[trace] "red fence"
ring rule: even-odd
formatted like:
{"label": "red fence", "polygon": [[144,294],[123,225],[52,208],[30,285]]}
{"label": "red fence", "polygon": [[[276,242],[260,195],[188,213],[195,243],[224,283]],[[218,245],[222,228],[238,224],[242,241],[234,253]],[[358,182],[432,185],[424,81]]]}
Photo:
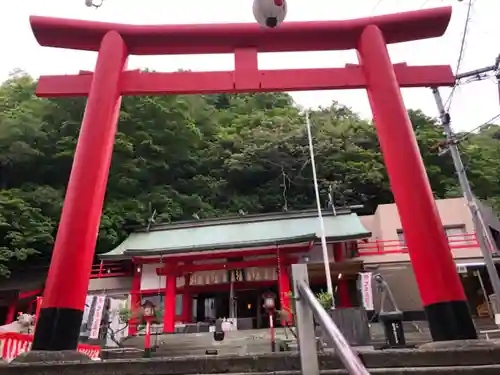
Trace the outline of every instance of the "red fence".
{"label": "red fence", "polygon": [[[368,241],[362,241],[358,242],[358,256],[369,256],[389,254],[396,254],[407,253],[408,251],[406,244],[404,240],[370,240]],[[475,248],[479,247],[478,241],[475,233],[465,233],[461,234],[448,235],[449,244],[451,249],[456,249]]]}
{"label": "red fence", "polygon": [[[405,240],[371,240],[358,242],[358,256],[371,256],[389,254],[403,254],[408,252]],[[132,265],[118,261],[103,261],[93,265],[92,268],[91,278],[96,279],[112,277],[127,277],[132,276]],[[452,234],[448,235],[449,244],[451,249],[457,249],[478,248],[479,246],[475,233],[461,233],[459,234]]]}
{"label": "red fence", "polygon": [[123,277],[132,276],[132,270],[130,264],[125,264],[119,261],[111,261],[107,262],[101,261],[101,262],[93,265],[91,273],[91,279],[97,279],[111,277]]}
{"label": "red fence", "polygon": [[[0,351],[1,359],[6,362],[9,362],[19,355],[30,350],[33,339],[32,335],[9,332],[7,333],[0,333]],[[83,344],[79,344],[77,350],[94,360],[99,360],[101,348],[99,346],[95,346]]]}

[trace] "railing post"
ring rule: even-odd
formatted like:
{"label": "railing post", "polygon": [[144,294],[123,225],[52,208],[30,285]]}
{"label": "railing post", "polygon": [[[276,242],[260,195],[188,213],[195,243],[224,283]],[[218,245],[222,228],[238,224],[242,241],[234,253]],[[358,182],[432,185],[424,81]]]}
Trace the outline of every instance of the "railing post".
{"label": "railing post", "polygon": [[103,267],[103,262],[105,262],[101,260],[99,267],[98,278],[100,279],[102,277]]}
{"label": "railing post", "polygon": [[309,284],[307,268],[307,264],[292,264],[292,275],[293,281],[296,322],[302,373],[304,375],[319,375],[319,365],[317,355],[317,347],[315,335],[315,330],[313,318],[313,313],[305,301],[300,298],[298,286],[299,281]]}

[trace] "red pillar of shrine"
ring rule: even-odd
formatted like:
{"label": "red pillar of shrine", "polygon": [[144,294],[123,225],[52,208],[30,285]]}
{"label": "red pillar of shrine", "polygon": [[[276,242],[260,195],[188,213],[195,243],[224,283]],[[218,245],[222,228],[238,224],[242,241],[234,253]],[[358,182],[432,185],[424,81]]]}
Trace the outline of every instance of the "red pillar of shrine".
{"label": "red pillar of shrine", "polygon": [[407,243],[412,264],[421,297],[427,316],[433,340],[476,339],[477,335],[444,230],[436,208],[433,196],[410,120],[407,113],[382,32],[377,26],[372,25],[365,28],[358,43],[358,52],[366,80],[368,93],[381,148]]}
{"label": "red pillar of shrine", "polygon": [[349,281],[346,279],[341,277],[338,281],[338,308],[348,308],[352,307],[351,299],[350,295],[349,286]]}
{"label": "red pillar of shrine", "polygon": [[281,310],[285,312],[289,313],[286,320],[282,320],[282,324],[287,323],[292,324],[293,320],[292,312],[290,302],[290,281],[288,267],[288,263],[283,261],[279,268],[278,280],[279,294],[279,298],[281,306]]}
{"label": "red pillar of shrine", "polygon": [[168,270],[166,277],[166,290],[164,303],[163,332],[166,333],[173,333],[175,330],[176,308],[176,273],[172,270]]}
{"label": "red pillar of shrine", "polygon": [[[288,311],[292,312],[291,305],[291,291],[290,286],[289,269],[289,265],[285,264],[283,268],[282,275],[282,283],[283,303],[283,307]],[[293,316],[290,314],[288,317],[287,322],[290,324],[294,323],[293,322]]]}
{"label": "red pillar of shrine", "polygon": [[9,324],[13,322],[14,322],[17,308],[17,301],[15,301],[9,304],[6,316],[5,323],[3,324]]}
{"label": "red pillar of shrine", "polygon": [[133,335],[137,334],[137,328],[139,324],[139,315],[141,307],[141,298],[140,293],[141,287],[142,265],[138,264],[134,266],[132,285],[130,294],[131,296],[131,302],[130,307],[132,315],[129,321],[129,327],[128,331],[129,335]]}
{"label": "red pillar of shrine", "polygon": [[[351,297],[349,291],[349,281],[344,277],[340,273],[341,277],[337,279],[338,297],[338,303],[337,308],[347,308],[352,307]],[[335,262],[339,263],[344,261],[344,253],[345,243],[333,243],[333,249]]]}
{"label": "red pillar of shrine", "polygon": [[192,319],[192,298],[189,286],[190,284],[190,275],[185,275],[184,278],[185,281],[184,286],[182,300],[182,319],[184,323],[191,323]]}
{"label": "red pillar of shrine", "polygon": [[117,122],[121,100],[120,78],[127,61],[127,47],[118,32],[109,31],[102,39],[89,93],[65,198],[45,288],[43,304],[38,319],[32,350],[76,350],[88,287],[96,242],[117,126]]}

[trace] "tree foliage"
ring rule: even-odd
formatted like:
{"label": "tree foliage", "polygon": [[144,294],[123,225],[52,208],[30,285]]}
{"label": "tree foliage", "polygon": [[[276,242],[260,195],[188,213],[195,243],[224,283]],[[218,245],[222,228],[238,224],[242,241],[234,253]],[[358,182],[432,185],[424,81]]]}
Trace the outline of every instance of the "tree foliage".
{"label": "tree foliage", "polygon": [[[284,93],[261,93],[242,95],[222,94],[212,95],[149,97],[125,97],[122,105],[97,247],[97,253],[108,251],[122,240],[131,226],[146,225],[155,211],[155,223],[240,213],[258,213],[314,207],[314,194],[307,135],[303,115],[290,96]],[[8,276],[10,271],[29,265],[47,265],[51,253],[85,104],[84,98],[41,99],[34,96],[35,80],[22,72],[16,72],[0,88],[0,276]],[[322,199],[327,205],[329,188],[333,191],[334,205],[362,205],[364,214],[373,212],[377,205],[393,201],[388,179],[374,126],[343,105],[335,102],[328,107],[311,112],[312,131]],[[491,126],[468,138],[461,146],[468,166],[468,172],[476,194],[500,208],[500,127]],[[436,147],[443,138],[442,130],[436,121],[419,111],[409,111],[410,116],[434,193],[438,198],[460,196],[450,156],[438,156]]]}

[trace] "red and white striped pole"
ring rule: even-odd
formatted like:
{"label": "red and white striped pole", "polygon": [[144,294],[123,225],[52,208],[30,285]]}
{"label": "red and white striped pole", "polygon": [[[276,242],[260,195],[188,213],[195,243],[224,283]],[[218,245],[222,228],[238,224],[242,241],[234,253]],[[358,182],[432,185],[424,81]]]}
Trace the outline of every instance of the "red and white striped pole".
{"label": "red and white striped pole", "polygon": [[272,352],[275,352],[275,332],[273,315],[272,311],[269,311],[269,322],[271,341],[271,348]]}
{"label": "red and white striped pole", "polygon": [[152,354],[151,347],[151,319],[146,319],[146,330],[145,334],[144,353],[144,357],[146,358],[150,358]]}
{"label": "red and white striped pole", "polygon": [[263,306],[266,311],[267,311],[269,318],[269,324],[271,340],[271,348],[272,352],[275,352],[275,336],[274,319],[274,315],[276,311],[276,305],[275,301],[276,297],[273,293],[269,292],[263,295],[264,302]]}

